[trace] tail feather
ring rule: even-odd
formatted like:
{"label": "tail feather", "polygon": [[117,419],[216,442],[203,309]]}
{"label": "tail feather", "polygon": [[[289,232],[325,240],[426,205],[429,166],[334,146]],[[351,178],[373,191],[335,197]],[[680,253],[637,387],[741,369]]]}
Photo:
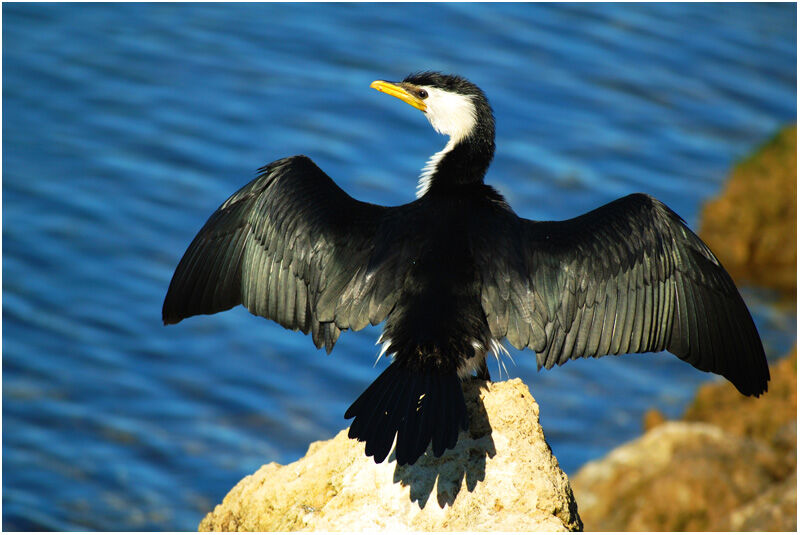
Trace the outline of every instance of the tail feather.
{"label": "tail feather", "polygon": [[[401,423],[403,413],[399,410],[392,411],[386,410],[382,412],[386,416],[376,424],[369,435],[375,444],[374,449],[375,453],[374,458],[376,462],[380,463],[388,456],[394,441],[394,432],[386,432],[390,429],[398,429]],[[398,407],[402,405],[405,399],[412,397],[413,383],[409,381],[405,382],[400,381],[397,390],[397,395],[385,405],[388,407]],[[368,441],[365,451],[370,447]]]}
{"label": "tail feather", "polygon": [[411,449],[412,443],[417,434],[423,434],[418,424],[419,408],[419,398],[424,388],[422,384],[425,378],[412,378],[413,384],[412,395],[408,396],[405,400],[401,400],[399,407],[399,414],[401,421],[397,431],[397,438],[395,447],[395,451],[397,462],[401,465],[409,464],[408,461],[413,455]]}
{"label": "tail feather", "polygon": [[[365,453],[369,456],[371,452],[375,452],[374,458],[376,462],[382,462],[389,453],[397,431],[403,426],[405,416],[408,412],[416,390],[416,381],[397,381],[399,385],[399,395],[391,403],[381,404],[377,407],[383,418],[366,430],[362,437],[353,437],[366,442]],[[389,378],[387,382],[393,380]],[[372,448],[370,442],[373,442]]]}
{"label": "tail feather", "polygon": [[[434,456],[438,457],[442,455],[446,448],[446,439],[445,428],[442,426],[434,426],[432,442]],[[432,409],[437,412],[435,417],[436,421],[443,421],[447,419],[447,405],[443,403],[439,403]],[[446,395],[443,391],[440,395],[440,399],[446,399]]]}
{"label": "tail feather", "polygon": [[[466,403],[462,402],[463,403],[455,405],[456,416],[456,420],[461,428],[465,431],[469,429],[469,416],[468,418]],[[463,393],[461,387],[460,381],[451,384],[451,388],[458,394],[463,402]],[[454,447],[457,440],[457,435],[451,438],[453,441],[449,448]]]}
{"label": "tail feather", "polygon": [[395,362],[388,367],[359,397],[346,411],[345,418],[354,418],[347,436],[366,442],[365,454],[373,457],[377,463],[383,462],[390,450],[393,440],[397,437],[395,452],[398,465],[414,464],[432,442],[435,457],[441,456],[445,449],[455,447],[460,429],[467,429],[468,421],[465,402],[458,377],[455,373],[447,374],[412,372]]}
{"label": "tail feather", "polygon": [[411,452],[412,457],[416,452],[416,457],[422,455],[432,441],[433,431],[432,426],[436,408],[439,404],[438,397],[441,390],[441,386],[438,382],[439,377],[428,377],[425,392],[426,398],[422,401],[427,401],[429,405],[427,410],[418,410],[417,415],[419,432],[416,435]]}
{"label": "tail feather", "polygon": [[[374,382],[356,401],[351,407],[345,415],[345,418],[353,418],[350,412],[355,406],[363,416],[351,424],[349,436],[362,435],[366,430],[375,427],[383,415],[379,412],[378,407],[387,404],[393,404],[397,396],[401,394],[398,390],[402,390],[403,385],[399,384],[387,384],[387,388],[381,389],[373,388]],[[368,399],[374,399],[377,398],[377,403],[368,403]]]}

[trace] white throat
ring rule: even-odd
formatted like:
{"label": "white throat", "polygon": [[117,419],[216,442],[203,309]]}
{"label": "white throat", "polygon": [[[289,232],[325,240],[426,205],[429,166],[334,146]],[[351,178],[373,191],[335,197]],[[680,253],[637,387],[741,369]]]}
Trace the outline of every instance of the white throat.
{"label": "white throat", "polygon": [[440,151],[432,155],[426,163],[420,174],[416,190],[416,198],[420,198],[425,195],[430,187],[432,177],[436,172],[441,159],[455,147],[456,141],[451,137],[445,147]]}
{"label": "white throat", "polygon": [[454,93],[428,86],[421,86],[428,92],[428,96],[425,100],[426,106],[425,116],[438,133],[448,135],[450,139],[443,149],[431,156],[422,170],[417,186],[416,197],[420,198],[429,190],[432,178],[436,172],[443,157],[455,147],[459,142],[470,134],[476,125],[476,110],[471,96]]}

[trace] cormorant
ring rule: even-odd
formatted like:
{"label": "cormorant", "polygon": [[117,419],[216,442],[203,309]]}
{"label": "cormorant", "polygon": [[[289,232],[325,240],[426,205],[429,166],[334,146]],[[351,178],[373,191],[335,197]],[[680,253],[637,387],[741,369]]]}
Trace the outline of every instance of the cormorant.
{"label": "cormorant", "polygon": [[667,350],[698,369],[724,375],[744,396],[765,393],[770,374],[762,344],[751,317],[730,276],[708,248],[671,209],[647,194],[631,194],[567,221],[533,221],[518,217],[500,194],[483,180],[495,151],[494,115],[482,90],[462,77],[431,72],[408,75],[402,82],[373,81],[371,87],[398,98],[421,111],[437,132],[450,136],[445,148],[432,156],[421,173],[415,202],[391,208],[353,200],[305,155],[278,160],[260,169],[257,177],[226,200],[199,231],[176,268],[163,305],[163,322],[168,325],[194,315],[215,313],[242,304],[251,312],[312,336],[315,345],[330,352],[342,331],[385,322],[379,342],[394,360],[346,411],[345,418],[354,418],[348,435],[366,443],[365,453],[382,463],[396,439],[396,461],[412,465],[431,443],[435,457],[452,447],[468,422],[460,381],[474,374],[488,380],[487,353],[504,351],[501,340],[535,351],[539,368],[563,364],[571,359]]}

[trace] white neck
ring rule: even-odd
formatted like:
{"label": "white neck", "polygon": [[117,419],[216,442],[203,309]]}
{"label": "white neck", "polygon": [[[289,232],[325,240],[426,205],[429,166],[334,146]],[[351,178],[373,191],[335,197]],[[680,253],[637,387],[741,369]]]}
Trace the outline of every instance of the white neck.
{"label": "white neck", "polygon": [[437,132],[449,136],[449,141],[443,149],[431,156],[422,170],[417,186],[416,197],[420,198],[429,190],[432,179],[443,157],[455,147],[457,143],[469,135],[475,127],[476,121],[476,110],[471,96],[448,92],[438,88],[427,86],[422,86],[428,93],[426,100],[426,117]]}
{"label": "white neck", "polygon": [[416,198],[420,198],[425,195],[430,187],[432,178],[435,173],[442,158],[455,147],[457,140],[451,137],[446,146],[440,151],[431,156],[423,168],[418,181],[416,192]]}

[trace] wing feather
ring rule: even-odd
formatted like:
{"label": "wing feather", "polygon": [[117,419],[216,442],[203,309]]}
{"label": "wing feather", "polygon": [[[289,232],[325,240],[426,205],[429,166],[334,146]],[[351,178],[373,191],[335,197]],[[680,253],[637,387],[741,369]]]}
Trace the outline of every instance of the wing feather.
{"label": "wing feather", "polygon": [[[538,222],[515,218],[519,225],[511,238],[498,240],[498,252],[482,269],[482,303],[493,337],[505,337],[516,347],[531,347],[537,354],[537,365],[548,368],[579,357],[668,350],[699,369],[725,375],[743,394],[758,395],[766,391],[769,372],[761,341],[750,315],[731,278],[705,244],[669,208],[646,194],[633,194],[573,219],[560,222]],[[508,273],[509,294],[497,273]]]}
{"label": "wing feather", "polygon": [[343,191],[306,156],[297,156],[277,161],[261,169],[258,177],[232,195],[209,219],[191,243],[177,267],[166,296],[162,312],[164,323],[175,323],[194,315],[215,313],[242,304],[252,313],[272,319],[287,328],[312,334],[315,345],[331,350],[342,330],[363,328],[368,323],[376,324],[384,320],[395,304],[398,292],[386,283],[403,284],[407,263],[397,261],[391,250],[375,257],[376,244],[385,241],[383,228],[402,218],[402,207],[386,208],[354,200]]}

